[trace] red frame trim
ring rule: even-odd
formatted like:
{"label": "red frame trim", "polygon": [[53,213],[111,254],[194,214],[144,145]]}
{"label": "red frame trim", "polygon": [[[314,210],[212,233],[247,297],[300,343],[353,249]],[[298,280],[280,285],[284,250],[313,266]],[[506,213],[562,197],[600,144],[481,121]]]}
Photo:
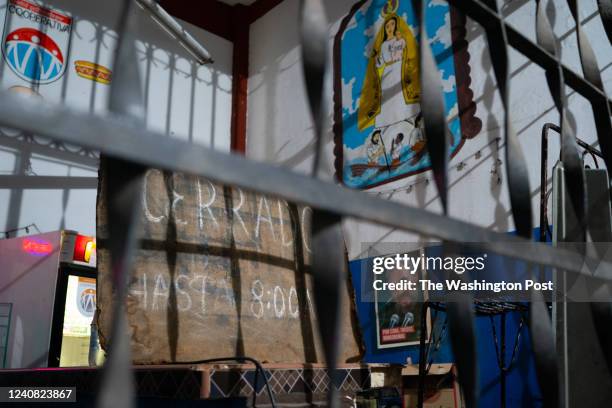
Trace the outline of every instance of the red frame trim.
{"label": "red frame trim", "polygon": [[247,108],[248,92],[249,61],[250,23],[250,9],[242,5],[238,5],[233,8],[233,36],[234,40],[233,49],[232,80],[232,102],[231,125],[231,150],[238,153],[245,154],[246,150]]}

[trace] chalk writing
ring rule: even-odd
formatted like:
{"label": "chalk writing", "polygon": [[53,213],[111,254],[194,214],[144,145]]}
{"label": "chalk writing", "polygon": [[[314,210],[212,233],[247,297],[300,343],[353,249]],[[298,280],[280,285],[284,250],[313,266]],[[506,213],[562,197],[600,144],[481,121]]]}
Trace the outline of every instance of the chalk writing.
{"label": "chalk writing", "polygon": [[[200,317],[227,313],[231,314],[235,304],[235,296],[231,288],[231,282],[225,278],[214,279],[205,274],[186,275],[182,274],[175,277],[172,284],[164,274],[158,273],[151,279],[150,273],[143,273],[130,287],[130,297],[134,298],[143,310],[154,311],[159,311],[173,306],[169,303],[170,285],[174,286],[177,296],[177,302],[176,306],[179,312],[196,311]],[[250,303],[249,308],[245,310],[246,316],[258,319],[270,318],[283,319],[298,319],[300,315],[297,291],[295,286],[284,287],[280,285],[271,285],[267,286],[259,279],[255,279],[250,286]],[[306,288],[307,299],[310,303],[310,292]],[[211,302],[212,307],[207,310],[207,301]]]}
{"label": "chalk writing", "polygon": [[[203,235],[208,235],[219,229],[221,223],[225,223],[231,218],[231,231],[234,241],[242,244],[249,243],[257,247],[261,246],[261,241],[268,234],[274,244],[279,240],[281,249],[291,247],[294,243],[292,222],[299,222],[303,247],[310,254],[308,231],[309,222],[312,212],[310,208],[304,207],[299,210],[299,220],[293,220],[289,206],[284,200],[276,199],[276,206],[270,204],[270,199],[262,195],[251,201],[256,201],[257,207],[255,212],[245,206],[245,192],[239,188],[231,189],[229,196],[224,192],[218,192],[219,187],[209,181],[196,178],[192,180],[195,190],[195,204],[190,197],[189,178],[175,174],[171,200],[166,196],[151,192],[150,184],[158,184],[164,176],[159,170],[151,169],[146,174],[142,196],[145,222],[153,224],[166,224],[170,218],[177,226],[184,226],[189,230],[190,222],[188,212],[193,209],[192,221]],[[177,216],[179,207],[188,214],[186,219]],[[233,202],[229,214],[225,204],[229,199]],[[188,191],[179,191],[175,186],[181,186]],[[266,228],[266,235],[262,230]]]}
{"label": "chalk writing", "polygon": [[[288,203],[276,197],[265,196],[242,189],[220,185],[207,179],[151,169],[145,174],[142,196],[143,213],[126,307],[131,331],[134,362],[144,364],[202,359],[244,353],[269,362],[322,362],[323,353],[316,332],[318,325],[312,300],[313,285],[309,271],[311,259],[310,228],[312,212],[310,208]],[[104,206],[108,182],[105,177],[105,160],[100,166],[100,188],[97,211],[98,246],[98,297],[100,337],[103,347],[111,327],[112,277],[108,247],[108,222]],[[344,359],[357,356],[358,351],[349,317],[341,321]],[[349,311],[347,291],[341,300]]]}

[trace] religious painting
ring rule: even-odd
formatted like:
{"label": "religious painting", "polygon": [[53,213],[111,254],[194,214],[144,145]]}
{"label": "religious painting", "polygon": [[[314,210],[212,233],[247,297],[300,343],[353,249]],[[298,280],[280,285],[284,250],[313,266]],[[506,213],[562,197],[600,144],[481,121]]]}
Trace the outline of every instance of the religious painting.
{"label": "religious painting", "polygon": [[[335,38],[334,51],[334,98],[335,166],[337,179],[349,188],[367,189],[427,170],[431,167],[426,147],[423,118],[420,109],[419,52],[418,48],[419,26],[410,0],[365,0],[357,3],[343,20]],[[466,140],[473,137],[480,131],[481,121],[475,117],[476,106],[472,100],[473,94],[469,87],[469,56],[465,39],[465,17],[443,0],[428,0],[425,25],[428,37],[441,77],[450,136],[449,145],[450,154],[455,155]]]}

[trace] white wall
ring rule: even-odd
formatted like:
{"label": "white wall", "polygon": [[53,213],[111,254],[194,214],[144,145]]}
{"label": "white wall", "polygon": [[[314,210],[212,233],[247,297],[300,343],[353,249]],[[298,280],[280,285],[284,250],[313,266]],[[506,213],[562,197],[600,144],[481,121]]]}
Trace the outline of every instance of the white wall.
{"label": "white wall", "polygon": [[[216,62],[211,66],[199,66],[189,54],[145,13],[135,6],[135,22],[131,25],[137,32],[141,77],[144,85],[147,120],[147,127],[171,136],[228,151],[230,144],[232,43],[187,23],[181,24],[210,51]],[[44,100],[53,103],[64,103],[74,108],[103,114],[106,109],[109,86],[78,77],[74,68],[74,60],[86,60],[98,63],[112,69],[112,59],[116,44],[115,28],[118,22],[121,1],[91,1],[51,0],[43,4],[72,14],[74,19],[70,49],[66,71],[60,80],[37,88]],[[95,235],[95,209],[96,183],[94,179],[90,188],[80,189],[64,188],[65,184],[51,185],[42,189],[0,189],[0,232],[34,223],[43,232],[67,228],[91,235]],[[31,177],[47,175],[97,177],[97,154],[83,155],[76,147],[56,148],[39,138],[30,143],[23,141],[16,131],[0,129],[0,174],[21,177]],[[17,76],[0,60],[0,88],[7,89],[14,85],[31,86]],[[0,0],[0,25],[5,22],[6,0]]]}
{"label": "white wall", "polygon": [[[298,29],[298,1],[285,1],[252,25],[251,31],[247,142],[247,155],[254,159],[278,163],[299,171],[308,171],[312,158],[313,133],[303,85]],[[496,184],[497,176],[491,172],[497,159],[504,161],[503,147],[498,151],[491,142],[502,134],[503,112],[496,87],[483,29],[474,22],[468,20],[468,33],[472,86],[477,104],[477,116],[483,120],[483,129],[475,139],[467,141],[459,154],[452,159],[449,176],[450,216],[501,231],[513,231],[503,162],[501,168],[501,185]],[[539,224],[540,136],[542,125],[547,122],[558,122],[558,117],[547,87],[543,70],[512,49],[510,53],[512,81],[511,90],[511,105],[514,127],[529,165],[530,186],[533,193],[534,226]],[[432,180],[430,171],[388,184],[367,192],[433,211],[441,211],[433,182],[425,185],[424,179]],[[583,26],[596,52],[608,95],[612,95],[612,50],[598,15],[594,17],[596,1],[580,1]],[[351,259],[363,257],[364,243],[379,241],[394,242],[417,241],[425,238],[369,224],[349,221],[345,223],[345,234]],[[565,2],[555,2],[555,8],[547,8],[557,36],[562,39],[562,55],[564,63],[581,73],[572,18]],[[590,104],[568,88],[571,119],[576,124],[578,136],[590,143],[597,141]],[[523,1],[506,2],[502,10],[512,24],[535,42],[535,2]],[[355,2],[351,0],[325,1],[330,27],[329,33],[330,49],[341,20]],[[331,133],[332,110],[330,105],[325,148],[327,177],[331,179],[333,172],[333,145]],[[551,136],[549,168],[554,164],[558,151],[558,137]],[[332,96],[331,76],[327,82],[327,93]],[[466,167],[459,171],[455,166],[463,161]],[[473,156],[480,150],[482,154],[478,160]],[[407,187],[419,181],[409,192]]]}

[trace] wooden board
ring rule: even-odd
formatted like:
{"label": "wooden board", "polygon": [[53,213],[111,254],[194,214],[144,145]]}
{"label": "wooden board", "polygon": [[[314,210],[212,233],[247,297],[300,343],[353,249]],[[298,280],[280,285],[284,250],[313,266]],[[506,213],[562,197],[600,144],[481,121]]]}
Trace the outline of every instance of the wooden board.
{"label": "wooden board", "polygon": [[[222,186],[200,178],[149,170],[145,179],[140,247],[137,252],[127,305],[132,339],[133,356],[135,364],[152,364],[241,355],[252,357],[264,362],[291,363],[324,363],[313,305],[313,288],[309,272],[310,256],[310,209],[288,204],[284,201]],[[108,246],[106,212],[103,206],[107,186],[102,159],[97,206],[98,306],[98,321],[101,344],[105,347],[110,327],[112,291]],[[347,281],[347,290],[342,299],[344,310],[341,329],[343,349],[339,362],[356,362],[360,359],[351,289]]]}

